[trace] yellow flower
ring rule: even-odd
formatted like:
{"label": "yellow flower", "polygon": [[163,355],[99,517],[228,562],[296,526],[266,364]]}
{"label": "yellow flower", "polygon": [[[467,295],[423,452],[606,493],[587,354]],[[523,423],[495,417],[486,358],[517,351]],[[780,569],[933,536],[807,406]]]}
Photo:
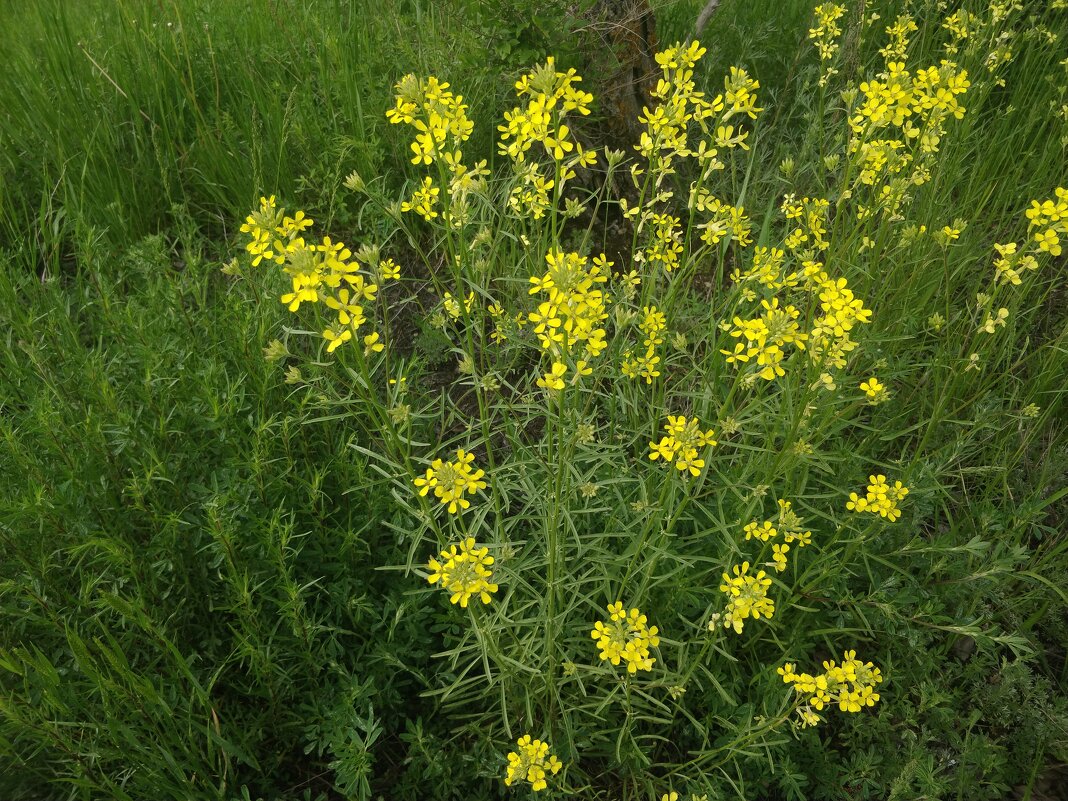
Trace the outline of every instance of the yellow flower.
{"label": "yellow flower", "polygon": [[567,365],[559,362],[554,362],[549,372],[545,373],[544,377],[538,379],[536,383],[538,387],[553,391],[564,389],[565,385],[563,378],[567,371]]}
{"label": "yellow flower", "polygon": [[792,502],[781,499],[778,501],[779,513],[776,523],[778,532],[781,532],[786,543],[797,543],[801,547],[811,544],[811,531],[804,530],[803,521],[792,509]]}
{"label": "yellow flower", "polygon": [[[821,62],[831,60],[839,48],[838,39],[843,32],[837,22],[846,12],[846,7],[835,3],[825,3],[815,7],[814,12],[816,19],[816,25],[808,31],[808,38],[813,40],[819,54]],[[825,84],[825,79],[821,78],[820,86]]]}
{"label": "yellow flower", "polygon": [[669,416],[663,429],[668,433],[658,442],[650,442],[649,459],[655,461],[662,458],[666,463],[674,462],[676,468],[681,472],[698,476],[705,463],[700,454],[704,448],[717,445],[714,429],[700,430],[700,420],[695,417],[688,420],[685,416]]}
{"label": "yellow flower", "polygon": [[1005,326],[1009,315],[1009,310],[1003,307],[998,310],[996,316],[988,316],[982,326],[980,326],[979,331],[990,334],[995,333],[997,327],[1001,326]]}
{"label": "yellow flower", "polygon": [[442,504],[448,504],[448,513],[453,514],[470,507],[470,501],[465,498],[463,494],[474,494],[477,490],[486,488],[487,484],[483,479],[485,472],[480,469],[472,469],[474,455],[458,448],[456,459],[448,462],[438,459],[434,460],[431,467],[427,468],[425,476],[414,479],[415,486],[420,488],[419,495],[425,497],[431,489]]}
{"label": "yellow flower", "polygon": [[378,332],[373,332],[363,337],[364,347],[364,352],[365,356],[369,356],[373,353],[377,353],[384,350],[384,343],[380,342],[380,338]]}
{"label": "yellow flower", "polygon": [[821,719],[817,712],[832,704],[837,704],[842,712],[857,713],[867,706],[872,706],[881,699],[875,688],[883,680],[880,669],[869,662],[865,663],[856,659],[855,651],[849,650],[843,654],[843,662],[839,665],[834,660],[823,662],[824,672],[820,674],[797,673],[795,665],[788,663],[776,670],[786,684],[792,685],[799,698],[798,713],[801,727],[816,725]]}
{"label": "yellow flower", "polygon": [[628,673],[633,674],[640,670],[651,670],[656,660],[650,656],[650,649],[659,646],[658,630],[656,626],[648,626],[646,616],[642,614],[638,608],[624,609],[621,601],[608,606],[609,619],[605,621],[597,621],[591,634],[596,643],[602,661],[608,661],[617,666],[623,661],[626,665]]}
{"label": "yellow flower", "polygon": [[464,314],[471,310],[474,300],[474,291],[469,292],[465,300],[462,296],[458,298],[453,296],[450,292],[446,291],[443,298],[443,304],[446,312],[451,319],[457,320]]}
{"label": "yellow flower", "polygon": [[341,329],[338,333],[328,328],[323,331],[323,337],[328,341],[327,352],[331,353],[335,350],[342,344],[351,340],[353,335],[351,328],[347,328]]}
{"label": "yellow flower", "polygon": [[517,740],[518,750],[507,755],[508,764],[504,781],[507,787],[518,781],[528,781],[535,793],[547,787],[546,775],[555,775],[561,770],[562,765],[555,755],[551,755],[549,744],[538,739],[532,739],[530,734],[525,734]]}
{"label": "yellow flower", "polygon": [[1038,247],[1042,251],[1047,252],[1054,256],[1059,256],[1062,252],[1062,248],[1060,244],[1060,240],[1057,233],[1052,227],[1045,231],[1035,233],[1034,238]]}
{"label": "yellow flower", "polygon": [[414,211],[426,220],[430,221],[439,216],[436,208],[441,190],[433,184],[433,180],[429,177],[424,177],[419,188],[413,194],[410,200],[402,202],[400,207],[402,212]]}
{"label": "yellow flower", "polygon": [[909,489],[903,485],[901,481],[896,481],[892,487],[887,482],[886,475],[870,475],[866,496],[862,498],[856,492],[851,492],[846,506],[848,510],[860,513],[866,512],[879,515],[893,522],[899,518],[901,513],[897,504],[908,495]]}
{"label": "yellow flower", "polygon": [[748,540],[755,538],[765,542],[777,536],[778,532],[774,527],[772,521],[764,521],[762,525],[754,521],[749,523],[744,526],[745,539]]}
{"label": "yellow flower", "polygon": [[429,584],[438,584],[450,593],[450,602],[466,608],[471,597],[478,596],[484,605],[490,603],[492,593],[498,592],[498,585],[492,582],[492,571],[487,568],[494,563],[494,558],[488,555],[488,547],[478,546],[474,538],[468,537],[442,551],[438,557],[429,559],[427,566],[431,573],[427,576]]}
{"label": "yellow flower", "polygon": [[775,569],[779,572],[783,572],[787,566],[787,554],[790,549],[789,544],[773,544],[773,560]]}
{"label": "yellow flower", "polygon": [[728,596],[728,603],[724,613],[724,625],[728,628],[733,628],[739,635],[743,632],[744,620],[750,617],[758,619],[762,616],[770,619],[774,613],[774,601],[766,596],[772,582],[762,569],[752,576],[748,573],[750,565],[747,561],[740,566],[734,565],[732,577],[729,573],[722,573],[722,583],[719,589]]}
{"label": "yellow flower", "polygon": [[812,386],[813,390],[817,387],[828,391],[833,391],[837,389],[837,385],[832,374],[827,372],[823,372]]}
{"label": "yellow flower", "polygon": [[[284,253],[275,253],[276,244],[275,236],[280,233],[279,228],[284,216],[284,210],[277,209],[275,195],[269,197],[260,197],[260,208],[247,216],[244,224],[240,227],[240,231],[249,235],[250,239],[245,248],[253,257],[252,266],[258,266],[264,259],[282,264],[285,259]],[[297,212],[303,218],[303,212]],[[311,220],[307,220],[307,224],[311,225]],[[283,245],[280,249],[285,250]]]}
{"label": "yellow flower", "polygon": [[886,387],[874,376],[860,384],[860,389],[867,395],[869,402],[873,404],[878,403],[886,398],[887,394]]}

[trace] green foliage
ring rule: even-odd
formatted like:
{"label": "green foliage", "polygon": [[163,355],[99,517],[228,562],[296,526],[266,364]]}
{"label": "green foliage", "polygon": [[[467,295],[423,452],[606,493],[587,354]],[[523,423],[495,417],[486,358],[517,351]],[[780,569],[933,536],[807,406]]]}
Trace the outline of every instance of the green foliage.
{"label": "green foliage", "polygon": [[[229,797],[244,783],[263,798],[310,780],[335,762],[339,785],[366,793],[367,753],[381,730],[370,707],[404,707],[404,675],[370,701],[348,672],[358,663],[374,662],[378,631],[407,631],[413,611],[378,573],[359,570],[371,550],[390,551],[377,520],[383,502],[358,490],[371,480],[339,426],[304,426],[281,377],[283,365],[264,360],[259,343],[279,318],[274,306],[251,305],[223,284],[215,266],[188,260],[157,237],[136,244],[114,269],[45,279],[5,269],[2,305],[11,323],[3,359],[2,539],[6,553],[2,586],[3,748],[26,759],[27,773],[5,775],[7,797],[21,785],[34,797],[36,781],[61,780],[86,797]],[[409,637],[405,652],[417,665],[419,646]]]}
{"label": "green foliage", "polygon": [[175,223],[169,212],[174,205],[190,209],[202,230],[216,238],[230,235],[229,224],[266,185],[300,198],[320,215],[346,227],[353,219],[338,193],[343,177],[356,168],[367,175],[379,173],[384,147],[396,151],[381,115],[393,82],[408,70],[449,70],[457,57],[473,62],[469,37],[445,8],[418,0],[387,0],[368,15],[363,3],[347,0],[313,4],[284,0],[260,8],[231,0],[190,0],[178,3],[139,2],[119,4],[90,0],[73,4],[57,0],[28,4],[4,0],[0,10],[13,23],[4,37],[6,77],[0,95],[5,112],[0,118],[0,186],[3,192],[0,245],[31,249],[34,256],[58,258],[86,226],[103,232],[113,245],[123,245]]}

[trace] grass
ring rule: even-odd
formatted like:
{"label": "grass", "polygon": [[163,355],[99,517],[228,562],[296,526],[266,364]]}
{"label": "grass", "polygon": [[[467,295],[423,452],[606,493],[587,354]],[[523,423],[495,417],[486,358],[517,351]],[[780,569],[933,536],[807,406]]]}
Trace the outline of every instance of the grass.
{"label": "grass", "polygon": [[363,14],[357,3],[338,1],[312,5],[285,0],[254,9],[237,2],[66,3],[52,0],[27,8],[10,1],[4,13],[19,15],[19,33],[10,37],[3,126],[4,244],[55,259],[69,252],[69,242],[101,233],[111,246],[121,246],[176,225],[176,209],[186,209],[206,235],[224,238],[232,234],[232,222],[267,185],[304,201],[333,222],[346,216],[338,193],[343,177],[354,169],[377,174],[387,145],[396,150],[382,115],[393,83],[407,70],[438,70],[456,55],[471,51],[468,33],[448,26],[433,4],[389,0],[376,15]]}
{"label": "grass", "polygon": [[[1066,184],[1065,16],[1055,9],[1027,9],[1014,16],[1013,58],[995,80],[980,67],[987,50],[970,51],[967,115],[949,124],[930,183],[915,190],[901,220],[862,223],[844,212],[832,217],[824,261],[874,312],[836,393],[812,389],[819,374],[798,356],[776,382],[745,385],[718,352],[735,341],[714,324],[756,312],[726,274],[751,264],[752,250],[726,244],[686,263],[683,280],[646,276],[641,303],[611,284],[612,313],[654,302],[669,313],[661,380],[649,385],[623,378],[618,364],[642,339],[633,321],[615,316],[595,381],[548,398],[534,383],[551,365],[517,330],[503,348],[489,348],[488,299],[530,312],[526,289],[552,244],[594,253],[608,246],[612,224],[550,226],[511,218],[487,200],[475,212],[490,234],[478,245],[389,210],[425,173],[407,162],[409,130],[385,122],[395,82],[406,73],[445,75],[468,102],[476,130],[466,155],[490,160],[492,198],[509,189],[508,160],[494,153],[495,120],[513,103],[510,83],[534,50],[570,46],[564,32],[577,24],[554,5],[384,0],[372,15],[359,3],[237,2],[1,3],[7,71],[0,92],[0,530],[0,745],[3,798],[500,798],[506,753],[525,732],[550,741],[565,767],[547,794],[630,799],[678,791],[686,798],[1040,798],[1068,764],[1066,618],[1068,476],[1066,258],[1055,257],[978,309],[975,295],[992,292],[993,244],[1024,237],[1028,204]],[[945,34],[935,2],[867,4],[882,20],[868,29],[852,10],[833,88],[819,93],[808,1],[777,10],[737,0],[724,3],[701,40],[712,43],[696,77],[714,95],[730,65],[743,66],[762,83],[749,154],[730,153],[715,192],[748,212],[756,245],[780,246],[782,195],[839,198],[846,158],[842,87],[881,63],[882,29],[907,5],[917,20],[908,66],[938,63]],[[390,348],[375,362],[350,344],[328,357],[318,332],[332,321],[276,302],[288,288],[279,270],[238,263],[240,222],[262,193],[308,211],[323,232],[398,259],[404,276],[367,309]],[[744,521],[763,519],[790,498],[814,535],[774,585],[775,616],[746,622],[745,635],[707,633],[723,570],[771,555],[739,534]],[[811,672],[849,647],[884,671],[880,702],[857,716],[831,711],[815,730],[792,730],[793,695],[774,672],[785,660]],[[588,631],[613,600],[639,606],[662,631],[654,670],[626,682],[596,656]],[[490,547],[500,591],[463,611],[423,578],[427,557],[469,533]],[[410,479],[461,446],[474,452],[490,483],[465,515],[449,516],[418,500]],[[699,479],[687,483],[644,458],[668,414],[696,415],[719,434]],[[847,514],[844,503],[876,471],[911,488],[897,523]],[[661,42],[685,36],[701,2],[658,7]],[[604,162],[576,192],[612,221],[614,198],[598,193]],[[889,402],[869,407],[855,385],[875,374],[893,391]],[[471,287],[479,300],[452,322],[439,298]],[[1002,304],[1011,314],[994,336],[976,330]],[[364,194],[344,187],[353,170],[369,183]],[[948,244],[931,235],[949,224],[962,232]]]}

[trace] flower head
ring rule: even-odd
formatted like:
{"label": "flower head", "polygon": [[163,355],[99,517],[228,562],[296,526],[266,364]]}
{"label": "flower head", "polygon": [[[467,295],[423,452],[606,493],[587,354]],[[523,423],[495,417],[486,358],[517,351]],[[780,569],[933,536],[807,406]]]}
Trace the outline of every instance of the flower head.
{"label": "flower head", "polygon": [[677,416],[669,415],[664,430],[668,433],[658,442],[650,442],[650,460],[662,459],[667,463],[674,462],[677,470],[697,477],[706,463],[700,456],[705,447],[717,445],[714,429],[700,430],[700,420],[695,417],[688,420],[684,415]]}
{"label": "flower head", "polygon": [[904,499],[909,493],[909,489],[903,485],[901,481],[896,481],[892,486],[887,483],[886,475],[870,475],[866,495],[862,498],[856,492],[851,493],[846,506],[848,510],[860,513],[868,512],[885,518],[892,522],[896,521],[901,515],[898,502]]}
{"label": "flower head", "polygon": [[776,670],[784,682],[793,686],[800,699],[798,713],[801,727],[815,726],[822,718],[816,713],[835,703],[842,712],[855,713],[867,706],[872,706],[881,698],[874,688],[884,680],[880,670],[870,662],[865,663],[856,659],[855,651],[849,650],[844,653],[841,665],[832,660],[823,663],[824,672],[820,674],[797,673],[795,665],[789,662]]}
{"label": "flower head", "polygon": [[528,781],[535,792],[545,789],[547,785],[546,775],[556,775],[563,766],[555,755],[550,754],[550,745],[538,739],[532,739],[528,733],[517,740],[517,751],[511,752],[507,755],[508,763],[504,783],[509,786],[518,781]]}
{"label": "flower head", "polygon": [[426,472],[425,476],[416,478],[413,483],[420,488],[419,496],[426,496],[431,489],[442,504],[448,504],[448,513],[453,514],[470,507],[470,502],[463,494],[474,494],[477,490],[487,488],[487,483],[482,479],[485,474],[482,469],[472,469],[474,455],[458,448],[456,459],[448,462],[436,458]]}
{"label": "flower head", "polygon": [[738,634],[742,633],[745,620],[750,617],[758,619],[762,616],[770,619],[774,613],[774,601],[766,595],[772,583],[763,570],[758,571],[754,574],[749,573],[750,564],[746,561],[740,566],[734,565],[733,574],[723,573],[720,591],[726,594],[729,600],[724,613],[724,623],[726,627],[733,628]]}
{"label": "flower head", "polygon": [[887,395],[886,386],[879,381],[876,377],[872,377],[861,383],[859,387],[867,396],[869,403],[876,404],[886,399]]}
{"label": "flower head", "polygon": [[648,626],[646,617],[638,608],[624,609],[622,602],[617,602],[608,606],[609,617],[608,621],[597,621],[591,633],[592,638],[596,640],[601,660],[611,662],[614,666],[624,662],[629,673],[633,674],[640,670],[651,670],[656,660],[650,656],[650,649],[659,645],[658,628],[654,626]]}
{"label": "flower head", "polygon": [[492,582],[492,572],[488,567],[494,563],[494,558],[488,555],[488,547],[478,546],[474,538],[466,538],[440,552],[439,557],[428,560],[428,568],[431,572],[427,579],[430,584],[439,584],[450,593],[450,602],[466,608],[471,597],[478,596],[484,605],[491,601],[491,594],[497,592],[499,586]]}

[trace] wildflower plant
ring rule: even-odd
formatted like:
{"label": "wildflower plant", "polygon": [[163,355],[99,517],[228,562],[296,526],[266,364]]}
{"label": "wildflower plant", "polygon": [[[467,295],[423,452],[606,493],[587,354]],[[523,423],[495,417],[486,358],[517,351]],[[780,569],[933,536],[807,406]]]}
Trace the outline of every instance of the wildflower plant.
{"label": "wildflower plant", "polygon": [[[631,152],[599,151],[583,143],[582,121],[597,104],[577,73],[548,58],[515,82],[516,103],[496,126],[501,172],[464,156],[478,123],[450,84],[435,77],[403,77],[387,119],[409,129],[413,180],[399,205],[366,180],[351,186],[388,223],[355,253],[328,238],[307,244],[311,221],[264,200],[243,226],[251,265],[275,265],[292,279],[282,301],[293,314],[328,313],[324,347],[353,380],[348,389],[367,410],[360,451],[371,461],[399,508],[388,526],[411,556],[393,568],[407,576],[425,566],[429,583],[449,593],[438,663],[447,678],[428,682],[427,695],[470,718],[482,745],[503,756],[516,731],[542,731],[562,748],[570,777],[641,772],[650,780],[678,776],[682,765],[706,782],[727,774],[756,749],[783,749],[790,718],[812,727],[826,708],[877,715],[883,671],[849,651],[818,675],[796,674],[793,662],[774,670],[788,652],[802,655],[879,635],[866,610],[893,608],[873,578],[910,534],[893,522],[931,509],[935,421],[947,412],[949,381],[974,381],[986,347],[1016,318],[1010,293],[1060,252],[1068,211],[1064,189],[1028,209],[1026,241],[995,245],[994,270],[974,309],[939,303],[922,331],[968,331],[953,367],[931,373],[940,398],[927,421],[901,423],[917,395],[898,379],[910,366],[881,354],[895,312],[885,304],[902,283],[874,275],[886,252],[930,253],[924,280],[950,282],[952,251],[966,239],[964,220],[908,219],[939,178],[939,163],[966,111],[978,67],[963,56],[997,24],[988,16],[955,14],[944,29],[963,58],[920,67],[909,64],[916,22],[906,14],[889,21],[876,59],[846,81],[840,73],[846,5],[817,5],[809,37],[816,46],[814,178],[796,187],[793,157],[782,159],[787,186],[749,216],[745,175],[761,126],[761,82],[740,66],[714,81],[701,74],[704,46],[676,43],[655,55],[660,74]],[[390,341],[395,311],[382,298],[401,274],[414,283],[406,302],[422,309],[458,367],[444,379],[434,376],[429,357]],[[563,767],[546,742],[524,734],[506,757],[504,784],[546,790]],[[705,725],[694,723],[694,698],[725,720],[743,704],[755,713],[715,747]],[[624,227],[630,252],[611,256],[595,226],[610,211]],[[778,510],[765,520],[762,499],[770,493]],[[890,448],[887,425],[905,431]],[[866,492],[849,492],[869,473]]]}
{"label": "wildflower plant", "polygon": [[[235,1],[159,3],[14,3],[6,27],[0,177],[0,529],[0,797],[193,798],[561,797],[721,801],[726,798],[993,798],[1040,795],[1064,760],[1068,703],[1060,655],[1065,637],[1068,306],[1065,302],[1068,115],[1067,1],[719,3],[704,42],[670,43],[606,91],[598,45],[567,48],[570,32],[629,43],[640,28],[590,22],[610,2],[462,3],[463,15],[425,3],[301,4],[282,21]],[[691,29],[693,4],[653,3],[659,31]],[[618,102],[637,103],[628,125],[614,126]]]}

